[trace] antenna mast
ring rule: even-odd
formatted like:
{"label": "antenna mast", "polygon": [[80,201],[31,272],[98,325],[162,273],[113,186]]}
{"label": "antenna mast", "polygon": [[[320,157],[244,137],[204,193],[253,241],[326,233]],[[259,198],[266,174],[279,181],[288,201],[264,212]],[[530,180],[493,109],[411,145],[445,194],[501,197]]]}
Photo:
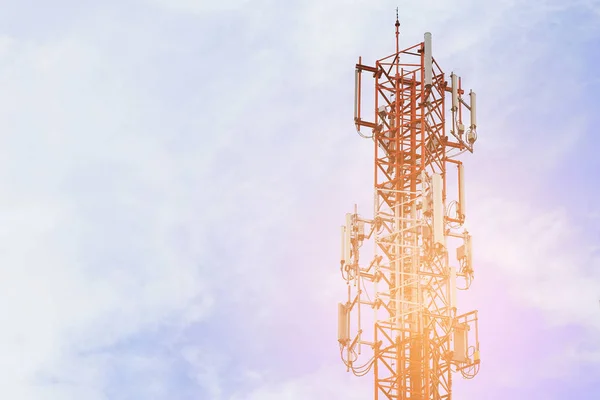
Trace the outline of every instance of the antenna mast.
{"label": "antenna mast", "polygon": [[[423,42],[403,50],[399,48],[399,21],[396,9],[396,53],[377,61],[373,67],[362,64],[361,57],[356,65],[354,120],[358,134],[374,141],[374,219],[363,218],[358,212],[348,213],[341,231],[342,247],[341,270],[348,287],[348,301],[338,304],[338,339],[343,360],[348,370],[360,376],[374,372],[374,399],[448,400],[452,399],[452,374],[459,371],[465,379],[475,377],[480,365],[477,310],[460,314],[456,300],[457,290],[468,290],[473,279],[471,236],[463,227],[466,215],[464,166],[457,156],[472,150],[476,139],[476,100],[474,91],[469,93],[469,102],[465,101],[460,79],[452,72],[449,85],[441,68],[432,56],[431,33],[425,33]],[[374,112],[369,122],[361,116],[361,88],[363,71],[373,75],[375,86]],[[367,241],[373,242],[374,255],[367,265],[359,264],[360,248]],[[468,113],[469,119],[467,132],[463,120]],[[365,348],[373,357],[364,359]],[[448,113],[446,98],[452,102]]]}

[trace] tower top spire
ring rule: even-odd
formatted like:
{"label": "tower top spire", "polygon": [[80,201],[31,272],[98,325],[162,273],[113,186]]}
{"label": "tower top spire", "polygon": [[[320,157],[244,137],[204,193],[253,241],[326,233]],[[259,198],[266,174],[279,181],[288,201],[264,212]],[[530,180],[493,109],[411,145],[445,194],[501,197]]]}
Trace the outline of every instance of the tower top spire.
{"label": "tower top spire", "polygon": [[[396,31],[395,29],[396,39],[396,53],[400,52],[399,51],[399,29],[400,25],[398,13],[398,6],[396,9],[396,20],[395,25]],[[397,68],[395,69],[398,69],[398,65]]]}

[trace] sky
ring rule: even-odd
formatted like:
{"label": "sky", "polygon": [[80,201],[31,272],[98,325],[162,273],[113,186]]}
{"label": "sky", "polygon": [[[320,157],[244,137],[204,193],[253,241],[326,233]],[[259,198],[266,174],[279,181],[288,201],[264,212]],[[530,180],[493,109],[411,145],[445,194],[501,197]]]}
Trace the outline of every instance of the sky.
{"label": "sky", "polygon": [[465,158],[469,230],[473,237],[475,280],[471,290],[459,298],[461,311],[479,310],[481,369],[475,380],[454,379],[454,399],[600,399],[600,209],[599,114],[600,1],[590,0],[421,1],[417,2],[314,0],[279,2],[271,0],[200,1],[188,0],[57,1],[5,0],[0,15],[0,355],[0,394],[11,400],[130,399],[282,400],[371,399],[372,377],[358,378],[346,373],[337,348],[337,302],[345,300],[345,286],[339,274],[339,227],[355,203],[366,218],[372,210],[372,143],[357,136],[353,124],[354,67],[359,55],[367,65],[394,52],[395,7],[399,7],[402,46],[417,44],[427,30],[433,34],[433,55],[447,73],[454,71],[478,94],[478,141],[474,155]]}

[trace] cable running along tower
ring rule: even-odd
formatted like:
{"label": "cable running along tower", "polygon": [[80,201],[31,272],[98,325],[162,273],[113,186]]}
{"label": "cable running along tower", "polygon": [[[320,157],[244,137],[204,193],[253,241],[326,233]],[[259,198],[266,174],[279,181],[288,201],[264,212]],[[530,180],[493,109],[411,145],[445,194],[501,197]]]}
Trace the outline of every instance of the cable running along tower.
{"label": "cable running along tower", "polygon": [[[458,371],[465,378],[473,378],[478,371],[480,362],[476,311],[460,314],[457,308],[457,290],[468,290],[473,279],[471,236],[463,227],[466,213],[464,167],[457,157],[466,152],[472,153],[476,138],[476,96],[471,90],[466,97],[460,79],[453,72],[448,79],[432,55],[431,34],[425,33],[423,42],[403,50],[399,49],[399,22],[396,18],[396,53],[376,61],[374,67],[362,64],[361,57],[356,65],[355,123],[358,134],[374,141],[374,219],[365,219],[356,211],[348,213],[341,233],[342,239],[341,271],[348,288],[347,302],[338,304],[338,339],[343,360],[348,370],[359,376],[374,372],[374,399],[448,400],[452,399],[452,376]],[[366,100],[374,103],[374,113],[363,118],[361,111],[363,74],[374,77],[375,96]],[[360,248],[367,242],[374,248],[374,257],[366,263],[359,263]]]}

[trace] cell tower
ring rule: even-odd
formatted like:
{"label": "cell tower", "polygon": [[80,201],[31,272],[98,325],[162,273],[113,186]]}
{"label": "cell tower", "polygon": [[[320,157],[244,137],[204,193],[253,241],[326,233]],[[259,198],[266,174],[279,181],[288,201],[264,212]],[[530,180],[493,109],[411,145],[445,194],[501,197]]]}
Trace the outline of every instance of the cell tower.
{"label": "cell tower", "polygon": [[[399,23],[396,17],[396,53],[376,61],[374,67],[363,65],[360,57],[356,66],[355,123],[358,134],[374,141],[374,217],[371,221],[360,216],[355,208],[353,213],[348,213],[341,233],[342,239],[341,271],[348,288],[348,300],[338,305],[338,339],[343,360],[349,371],[361,376],[374,371],[374,399],[452,399],[452,373],[459,372],[466,378],[475,377],[480,365],[477,310],[459,315],[456,302],[457,290],[468,290],[473,278],[470,234],[463,227],[466,213],[464,167],[457,157],[467,151],[472,153],[476,138],[476,96],[470,91],[467,105],[460,79],[452,72],[449,81],[432,54],[431,33],[425,33],[423,42],[399,51]],[[373,123],[362,119],[361,110],[362,73],[373,74],[375,87]],[[374,257],[364,265],[359,264],[360,249],[367,242],[373,247]],[[467,131],[462,121],[468,111],[470,115]],[[451,100],[450,113],[446,112],[446,96]],[[361,132],[361,127],[370,129],[368,136]],[[360,354],[366,350],[373,357],[367,358]]]}

